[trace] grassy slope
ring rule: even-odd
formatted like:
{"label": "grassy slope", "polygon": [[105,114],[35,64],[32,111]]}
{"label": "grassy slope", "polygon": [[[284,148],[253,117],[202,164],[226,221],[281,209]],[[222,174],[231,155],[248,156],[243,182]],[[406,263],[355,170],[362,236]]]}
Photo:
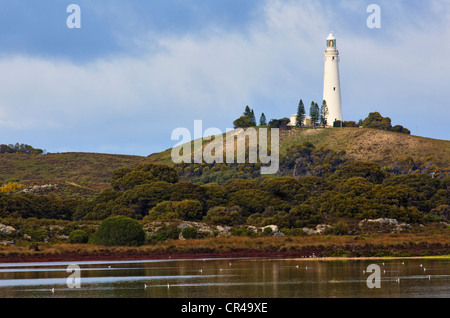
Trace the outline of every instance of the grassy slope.
{"label": "grassy slope", "polygon": [[0,180],[5,181],[12,178],[18,178],[21,183],[26,185],[33,184],[58,184],[83,190],[93,189],[96,190],[101,189],[109,185],[111,175],[114,170],[124,166],[134,167],[143,162],[149,162],[149,158],[136,156],[117,155],[90,153],[61,153],[57,154],[37,155],[13,154],[0,154]]}
{"label": "grassy slope", "polygon": [[[375,162],[381,165],[387,165],[394,159],[401,156],[411,156],[415,158],[424,158],[431,156],[441,168],[450,168],[450,141],[433,139],[415,136],[411,136],[393,132],[372,129],[350,128],[342,128],[340,129],[295,129],[280,132],[280,155],[283,155],[290,146],[307,142],[311,142],[317,147],[326,147],[335,151],[346,151],[347,155],[350,159]],[[153,154],[148,158],[153,162],[171,164],[171,150],[169,149],[163,152]]]}
{"label": "grassy slope", "polygon": [[[23,184],[27,185],[36,184],[57,184],[61,187],[55,194],[62,196],[72,193],[77,193],[77,196],[87,196],[91,193],[106,188],[109,184],[112,171],[124,166],[134,167],[141,163],[150,162],[172,165],[171,156],[171,149],[158,153],[153,154],[148,157],[91,153],[67,153],[40,155],[0,154],[0,180],[6,180],[16,178]],[[439,140],[402,134],[398,133],[371,129],[349,128],[341,129],[295,129],[280,132],[280,154],[283,155],[290,146],[307,142],[311,142],[317,147],[323,146],[336,151],[345,150],[349,158],[357,160],[370,161],[385,165],[397,157],[409,155],[418,158],[432,157],[441,168],[450,168],[450,141]]]}

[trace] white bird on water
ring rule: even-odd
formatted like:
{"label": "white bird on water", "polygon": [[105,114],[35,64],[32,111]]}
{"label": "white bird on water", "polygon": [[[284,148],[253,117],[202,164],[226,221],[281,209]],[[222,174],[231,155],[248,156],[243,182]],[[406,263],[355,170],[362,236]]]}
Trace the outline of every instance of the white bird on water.
{"label": "white bird on water", "polygon": [[396,281],[399,283],[400,282],[400,278],[399,277]]}
{"label": "white bird on water", "polygon": [[53,288],[52,287],[51,292],[54,293],[55,289]]}
{"label": "white bird on water", "polygon": [[167,288],[170,288],[169,282],[167,285]]}

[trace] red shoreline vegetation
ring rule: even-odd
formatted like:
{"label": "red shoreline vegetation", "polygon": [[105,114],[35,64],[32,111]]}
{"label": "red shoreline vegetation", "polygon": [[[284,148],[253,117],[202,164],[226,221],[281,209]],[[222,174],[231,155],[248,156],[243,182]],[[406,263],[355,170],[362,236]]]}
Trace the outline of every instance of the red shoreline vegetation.
{"label": "red shoreline vegetation", "polygon": [[390,234],[371,237],[331,236],[325,237],[286,237],[276,238],[272,237],[260,238],[222,238],[187,240],[181,241],[175,240],[154,244],[148,244],[138,247],[108,247],[89,244],[44,244],[38,246],[38,251],[33,250],[28,246],[14,246],[0,247],[0,263],[29,262],[80,261],[105,261],[169,259],[237,258],[309,258],[313,256],[318,257],[360,258],[373,257],[414,257],[450,255],[450,240],[448,235],[415,236],[409,235],[394,235]]}

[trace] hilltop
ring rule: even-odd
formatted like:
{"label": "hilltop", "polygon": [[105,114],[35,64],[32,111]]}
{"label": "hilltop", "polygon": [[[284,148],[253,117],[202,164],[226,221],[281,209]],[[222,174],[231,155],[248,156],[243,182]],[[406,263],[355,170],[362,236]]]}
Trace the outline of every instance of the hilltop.
{"label": "hilltop", "polygon": [[[78,153],[36,154],[8,153],[0,154],[0,181],[17,180],[27,186],[49,184],[57,184],[72,188],[78,191],[95,192],[107,188],[110,184],[112,172],[122,167],[128,167],[133,168],[142,163],[155,163],[173,166],[171,158],[171,148],[162,152],[152,154],[147,157],[139,156],[92,153]],[[280,131],[280,156],[284,155],[289,147],[307,142],[312,143],[316,148],[325,147],[337,152],[345,151],[348,159],[352,160],[374,162],[382,166],[388,165],[398,157],[410,156],[421,159],[432,157],[434,162],[440,167],[446,169],[450,168],[450,141],[434,139],[381,130],[361,128],[317,129],[294,129]]]}
{"label": "hilltop", "polygon": [[[356,128],[351,127],[335,129],[324,128],[312,129],[302,129],[294,128],[290,130],[280,130],[280,156],[284,155],[289,147],[307,142],[311,143],[317,148],[324,147],[338,152],[345,151],[347,158],[352,160],[374,162],[384,166],[389,164],[398,157],[410,156],[415,158],[424,159],[430,156],[436,164],[442,168],[450,168],[450,141],[408,135],[390,131],[366,128]],[[173,165],[171,158],[171,148],[160,153],[156,153],[149,156],[149,160],[154,163],[159,163],[169,165]]]}

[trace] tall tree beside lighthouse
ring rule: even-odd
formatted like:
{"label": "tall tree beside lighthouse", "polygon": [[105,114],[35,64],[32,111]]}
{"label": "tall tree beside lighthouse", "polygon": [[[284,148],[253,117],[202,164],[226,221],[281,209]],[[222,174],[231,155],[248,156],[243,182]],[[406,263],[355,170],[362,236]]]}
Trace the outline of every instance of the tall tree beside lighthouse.
{"label": "tall tree beside lighthouse", "polygon": [[297,111],[296,124],[296,126],[301,128],[305,119],[306,111],[305,112],[305,107],[302,100],[300,100]]}
{"label": "tall tree beside lighthouse", "polygon": [[320,110],[318,104],[313,101],[311,104],[310,109],[310,117],[311,125],[315,128],[317,124],[320,119]]}
{"label": "tall tree beside lighthouse", "polygon": [[327,104],[325,100],[324,99],[320,110],[320,124],[324,127],[326,127],[328,123],[327,120],[327,118],[329,114],[329,112]]}

